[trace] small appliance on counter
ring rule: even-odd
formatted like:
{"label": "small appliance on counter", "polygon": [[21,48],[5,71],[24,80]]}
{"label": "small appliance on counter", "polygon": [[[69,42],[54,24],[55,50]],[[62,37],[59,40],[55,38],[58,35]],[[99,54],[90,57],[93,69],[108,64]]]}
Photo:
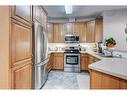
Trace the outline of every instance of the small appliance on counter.
{"label": "small appliance on counter", "polygon": [[98,42],[98,53],[103,53],[103,48],[102,50],[103,44],[103,42]]}

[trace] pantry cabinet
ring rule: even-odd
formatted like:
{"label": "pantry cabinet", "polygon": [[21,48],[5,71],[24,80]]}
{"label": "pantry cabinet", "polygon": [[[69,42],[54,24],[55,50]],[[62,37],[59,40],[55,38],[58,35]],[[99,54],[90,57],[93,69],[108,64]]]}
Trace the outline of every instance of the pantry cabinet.
{"label": "pantry cabinet", "polygon": [[26,63],[26,65],[23,65],[22,67],[22,65],[15,67],[11,69],[11,88],[14,89],[30,89],[32,86],[31,87],[32,83],[32,78],[31,80],[32,76],[32,71],[31,67],[32,69],[31,63]]}
{"label": "pantry cabinet", "polygon": [[111,75],[100,72],[94,70],[90,70],[90,89],[127,89],[127,80],[122,79]]}
{"label": "pantry cabinet", "polygon": [[10,33],[11,37],[11,52],[12,50],[11,55],[12,55],[11,58],[12,63],[11,61],[11,67],[12,67],[22,64],[26,61],[30,61],[32,57],[32,27],[24,25],[25,24],[21,23],[18,21],[12,19],[11,22],[11,35]]}
{"label": "pantry cabinet", "polygon": [[64,54],[62,53],[53,53],[52,58],[53,62],[52,60],[53,64],[53,69],[56,70],[64,70]]}
{"label": "pantry cabinet", "polygon": [[1,26],[0,31],[1,34],[0,39],[0,46],[2,46],[0,50],[0,51],[2,55],[0,55],[1,58],[0,63],[0,77],[1,75],[0,82],[0,89],[31,89],[32,85],[31,80],[32,82],[32,57],[33,59],[32,54],[32,6],[1,6],[0,9],[0,13],[1,11],[2,15],[0,15],[0,18],[5,18],[7,19],[2,19],[0,23]]}
{"label": "pantry cabinet", "polygon": [[32,21],[32,6],[26,6],[28,5],[24,6],[12,6],[10,7],[11,11],[11,17],[26,24],[31,25]]}

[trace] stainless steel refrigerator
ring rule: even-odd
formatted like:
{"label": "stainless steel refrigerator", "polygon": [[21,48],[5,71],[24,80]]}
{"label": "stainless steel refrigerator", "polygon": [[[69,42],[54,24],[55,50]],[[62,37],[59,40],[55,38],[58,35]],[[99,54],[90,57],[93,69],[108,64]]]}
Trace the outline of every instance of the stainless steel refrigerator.
{"label": "stainless steel refrigerator", "polygon": [[48,76],[47,64],[48,62],[48,40],[46,29],[43,28],[39,22],[35,21],[33,24],[33,71],[32,69],[33,75],[33,82],[32,80],[33,88],[36,89],[40,89],[46,81]]}

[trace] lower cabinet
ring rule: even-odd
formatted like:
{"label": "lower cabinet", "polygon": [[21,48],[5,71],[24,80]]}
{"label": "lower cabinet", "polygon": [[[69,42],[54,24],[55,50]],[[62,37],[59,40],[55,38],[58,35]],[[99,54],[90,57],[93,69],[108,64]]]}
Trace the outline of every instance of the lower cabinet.
{"label": "lower cabinet", "polygon": [[64,54],[62,53],[56,53],[52,54],[52,55],[53,69],[56,70],[64,70]]}
{"label": "lower cabinet", "polygon": [[48,72],[51,71],[52,67],[52,57],[50,53],[48,56],[49,59],[48,64]]}
{"label": "lower cabinet", "polygon": [[84,53],[81,53],[80,60],[80,70],[83,71],[87,71],[88,69],[88,55]]}
{"label": "lower cabinet", "polygon": [[81,53],[80,62],[80,67],[81,71],[89,71],[88,65],[93,63],[99,60],[99,59],[95,57],[90,55],[90,54],[85,53]]}
{"label": "lower cabinet", "polygon": [[31,89],[32,88],[31,84],[32,86],[32,67],[31,63],[29,63],[26,65],[20,66],[22,65],[18,66],[17,66],[13,68],[11,68],[11,89]]}
{"label": "lower cabinet", "polygon": [[123,79],[112,76],[104,73],[99,72],[94,70],[90,70],[90,88],[93,89],[127,89],[127,80],[123,80]]}

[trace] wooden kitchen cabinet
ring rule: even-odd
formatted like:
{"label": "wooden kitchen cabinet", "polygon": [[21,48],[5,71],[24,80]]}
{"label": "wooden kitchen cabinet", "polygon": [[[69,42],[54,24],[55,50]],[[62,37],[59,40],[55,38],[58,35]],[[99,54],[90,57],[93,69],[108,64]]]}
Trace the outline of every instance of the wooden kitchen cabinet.
{"label": "wooden kitchen cabinet", "polygon": [[0,39],[1,42],[0,43],[1,48],[0,51],[2,55],[2,56],[0,55],[1,58],[0,63],[0,89],[26,89],[26,88],[30,89],[32,84],[31,82],[32,80],[32,72],[31,74],[32,68],[32,29],[32,6],[1,6],[0,8],[0,12],[3,14],[1,16],[0,14],[0,18],[5,18],[7,19],[2,19],[0,23],[1,26],[0,31],[1,34]]}
{"label": "wooden kitchen cabinet", "polygon": [[64,54],[62,53],[55,53],[51,56],[53,57],[52,61],[53,59],[53,69],[56,70],[64,70]]}
{"label": "wooden kitchen cabinet", "polygon": [[11,69],[11,89],[31,89],[32,85],[31,87],[32,83],[32,71],[31,67],[32,69],[31,63],[32,62],[28,63],[27,64],[22,66],[22,65],[12,68]]}
{"label": "wooden kitchen cabinet", "polygon": [[52,23],[48,23],[47,25],[48,35],[48,43],[53,43],[53,24]]}
{"label": "wooden kitchen cabinet", "polygon": [[41,6],[33,6],[33,20],[36,21],[40,22],[42,26],[46,29],[47,27],[47,13],[43,7]]}
{"label": "wooden kitchen cabinet", "polygon": [[12,37],[11,41],[12,53],[11,51],[12,55],[12,59],[11,66],[12,68],[13,66],[21,64],[25,62],[26,61],[27,61],[31,60],[32,56],[32,28],[23,24],[24,23],[21,23],[15,20],[11,20],[11,39]]}
{"label": "wooden kitchen cabinet", "polygon": [[52,63],[52,54],[48,54],[49,61],[48,62],[48,72],[50,72],[52,68],[53,64]]}
{"label": "wooden kitchen cabinet", "polygon": [[99,19],[95,19],[95,42],[102,42],[103,40],[103,19],[101,18],[97,18]]}
{"label": "wooden kitchen cabinet", "polygon": [[81,60],[80,65],[80,70],[83,71],[87,71],[88,69],[88,55],[84,53],[81,53],[80,62]]}
{"label": "wooden kitchen cabinet", "polygon": [[95,42],[95,21],[94,20],[92,21],[87,22],[87,27],[86,38],[86,42],[90,43]]}
{"label": "wooden kitchen cabinet", "polygon": [[64,29],[64,24],[60,23],[57,23],[53,24],[53,42],[56,43],[64,43],[64,32],[65,34]]}
{"label": "wooden kitchen cabinet", "polygon": [[31,6],[25,5],[27,6],[13,6],[9,7],[11,8],[11,17],[24,23],[29,25],[33,25],[31,24],[32,22],[32,6]]}
{"label": "wooden kitchen cabinet", "polygon": [[103,73],[98,71],[92,70],[90,70],[90,89],[127,89],[127,80],[122,79],[108,74]]}

